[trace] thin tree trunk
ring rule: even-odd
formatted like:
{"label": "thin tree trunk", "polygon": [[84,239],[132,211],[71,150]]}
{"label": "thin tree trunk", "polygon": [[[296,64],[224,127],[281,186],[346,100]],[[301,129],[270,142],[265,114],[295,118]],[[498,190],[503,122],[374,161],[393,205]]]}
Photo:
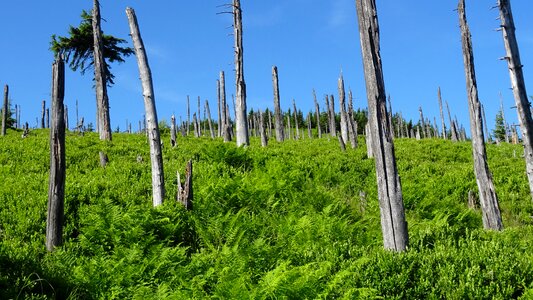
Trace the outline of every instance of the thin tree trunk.
{"label": "thin tree trunk", "polygon": [[46,102],[44,99],[42,102],[41,119],[41,127],[42,129],[46,128],[45,123],[46,119],[45,121],[46,107]]}
{"label": "thin tree trunk", "polygon": [[290,108],[287,113],[287,129],[286,134],[287,132],[287,139],[292,139],[291,132],[292,130],[290,118],[291,117]]}
{"label": "thin tree trunk", "polygon": [[171,133],[170,131],[171,135],[171,146],[174,147],[176,146],[176,119],[174,114],[172,114],[171,119]]}
{"label": "thin tree trunk", "polygon": [[394,140],[395,137],[394,134],[393,121],[393,117],[392,108],[391,97],[389,94],[387,98],[388,102],[388,116],[387,114],[389,124],[389,128],[391,136]]}
{"label": "thin tree trunk", "polygon": [[396,165],[393,140],[388,129],[388,124],[386,102],[386,96],[379,48],[379,30],[375,0],[356,0],[357,11],[359,23],[360,38],[363,60],[369,111],[369,121],[372,134],[373,150],[375,156],[378,192],[378,196],[380,204],[381,220],[384,244],[384,248],[396,251],[405,251],[408,246],[408,237],[407,224],[405,217],[401,185]]}
{"label": "thin tree trunk", "polygon": [[367,150],[367,156],[368,158],[372,158],[374,157],[373,148],[372,134],[369,121],[366,125],[365,128],[365,134]]}
{"label": "thin tree trunk", "polygon": [[336,122],[334,100],[334,96],[332,95],[330,95],[329,105],[330,123],[330,134],[332,137],[336,137]]}
{"label": "thin tree trunk", "polygon": [[284,130],[282,114],[280,106],[279,84],[278,81],[278,71],[276,66],[273,66],[272,69],[273,92],[274,94],[274,115],[276,139],[278,142],[282,142],[284,139]]}
{"label": "thin tree trunk", "polygon": [[331,116],[329,108],[329,97],[327,94],[325,97],[326,115],[327,116],[326,129],[325,127],[326,131],[324,132],[328,133],[330,132],[329,128],[329,124],[331,124]]}
{"label": "thin tree trunk", "polygon": [[341,72],[338,82],[339,103],[340,107],[340,122],[341,136],[344,143],[349,140],[348,139],[348,131],[346,107],[346,101],[344,83],[343,76]]}
{"label": "thin tree trunk", "polygon": [[299,129],[298,118],[298,114],[294,98],[293,100],[293,104],[294,114],[295,127],[296,131],[295,139],[298,140],[300,139]]}
{"label": "thin tree trunk", "polygon": [[309,139],[312,139],[312,116],[311,112],[309,112],[307,118],[308,135]]}
{"label": "thin tree trunk", "polygon": [[318,138],[321,138],[322,136],[322,134],[320,122],[320,110],[319,103],[318,103],[315,90],[313,88],[313,94],[315,106],[316,113],[317,127],[318,134]]}
{"label": "thin tree trunk", "polygon": [[205,101],[205,106],[207,117],[208,124],[210,132],[211,138],[214,139],[215,137],[214,129],[213,129],[211,117],[209,105],[208,100]]}
{"label": "thin tree trunk", "polygon": [[421,124],[421,130],[422,138],[427,138],[428,136],[426,134],[426,125],[423,113],[422,107],[419,107],[420,120]]}
{"label": "thin tree trunk", "polygon": [[64,63],[61,56],[56,59],[53,65],[52,92],[52,127],[50,131],[50,168],[48,198],[46,236],[46,247],[48,251],[52,251],[62,244],[63,223],[64,215],[64,196],[66,171],[65,158],[65,135],[64,108],[63,104],[64,98]]}
{"label": "thin tree trunk", "polygon": [[201,123],[201,108],[200,101],[201,103],[200,96],[198,96],[197,101],[197,120],[196,118],[197,126],[197,137],[201,137],[202,136]]}
{"label": "thin tree trunk", "polygon": [[50,128],[50,119],[49,108],[47,108],[46,111],[46,128]]}
{"label": "thin tree trunk", "polygon": [[261,142],[262,147],[267,147],[268,143],[268,140],[264,124],[264,114],[259,109],[259,126],[260,130]]}
{"label": "thin tree trunk", "polygon": [[484,105],[481,104],[482,116],[482,121],[484,132],[485,138],[489,141],[491,140],[487,125],[487,121],[485,113]]}
{"label": "thin tree trunk", "polygon": [[126,13],[128,17],[131,34],[139,68],[140,76],[142,83],[147,125],[147,130],[149,135],[150,153],[152,169],[153,206],[161,205],[165,196],[164,181],[163,163],[159,130],[151,73],[146,55],[144,45],[139,30],[135,11],[131,8],[127,8]]}
{"label": "thin tree trunk", "polygon": [[190,118],[190,98],[188,94],[187,97],[187,127],[186,125],[187,133],[186,131],[188,137],[190,130],[191,119]]}
{"label": "thin tree trunk", "polygon": [[235,58],[235,77],[236,91],[235,104],[236,142],[237,146],[249,146],[249,139],[247,119],[246,88],[244,77],[243,56],[243,41],[242,18],[242,13],[240,0],[233,0],[234,33],[235,45],[234,44]]}
{"label": "thin tree trunk", "polygon": [[351,145],[354,149],[358,147],[358,141],[357,124],[355,121],[354,117],[353,102],[353,97],[351,89],[349,89],[348,96],[348,121],[349,121],[348,125],[350,130],[349,132]]}
{"label": "thin tree trunk", "polygon": [[193,189],[192,176],[193,178],[192,160],[189,160],[187,164],[184,184],[182,184],[179,172],[177,172],[177,182],[178,186],[177,201],[184,205],[186,210],[192,210],[193,193]]}
{"label": "thin tree trunk", "polygon": [[221,71],[219,77],[220,86],[221,108],[221,113],[223,121],[222,125],[223,129],[222,128],[223,132],[224,142],[231,142],[231,131],[229,111],[228,106],[226,102],[225,78],[225,74],[224,71]]}
{"label": "thin tree trunk", "polygon": [[5,85],[4,90],[4,97],[2,113],[2,136],[5,136],[7,131],[8,111],[8,101],[9,89],[8,85]]}
{"label": "thin tree trunk", "polygon": [[450,125],[451,136],[451,140],[454,142],[457,142],[459,138],[457,128],[454,122],[451,117],[451,114],[449,106],[447,100],[446,102],[446,106],[448,114]]}
{"label": "thin tree trunk", "polygon": [[101,140],[112,140],[109,109],[109,103],[107,91],[106,70],[106,64],[103,52],[104,51],[101,27],[101,21],[99,0],[94,0],[93,3],[92,20],[94,44],[93,53],[94,60],[95,80],[96,97],[98,112],[97,110],[99,132]]}
{"label": "thin tree trunk", "polygon": [[217,133],[217,137],[221,138],[220,137],[222,136],[222,125],[223,123],[222,118],[221,105],[220,86],[220,80],[217,80],[217,108],[218,116],[217,123],[218,121]]}
{"label": "thin tree trunk", "polygon": [[500,13],[501,28],[505,47],[507,55],[506,58],[508,65],[513,93],[517,109],[519,122],[525,151],[526,171],[528,178],[530,189],[530,193],[533,200],[533,120],[531,114],[531,109],[528,98],[524,79],[518,44],[515,34],[515,29],[510,0],[499,0],[498,4]]}

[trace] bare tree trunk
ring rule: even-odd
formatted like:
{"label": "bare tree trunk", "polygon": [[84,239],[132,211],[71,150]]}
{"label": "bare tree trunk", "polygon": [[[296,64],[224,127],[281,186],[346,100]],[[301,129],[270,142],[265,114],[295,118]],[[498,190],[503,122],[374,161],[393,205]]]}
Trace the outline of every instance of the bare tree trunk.
{"label": "bare tree trunk", "polygon": [[291,117],[290,108],[287,113],[287,129],[286,133],[287,135],[287,139],[292,139],[291,133],[292,129],[290,118]]}
{"label": "bare tree trunk", "polygon": [[491,138],[488,129],[487,125],[487,121],[485,113],[484,105],[482,104],[481,103],[482,117],[482,123],[483,125],[485,138],[489,141],[491,141]]}
{"label": "bare tree trunk", "polygon": [[109,103],[107,91],[106,72],[106,67],[103,52],[104,51],[101,27],[101,21],[99,0],[93,0],[92,22],[94,43],[93,54],[94,60],[95,80],[96,98],[98,111],[97,112],[98,119],[97,121],[101,140],[112,140],[109,110]]}
{"label": "bare tree trunk", "polygon": [[176,146],[176,119],[174,114],[172,114],[171,119],[171,127],[170,131],[171,135],[171,146],[174,147]]}
{"label": "bare tree trunk", "polygon": [[336,137],[336,121],[334,105],[334,96],[332,95],[330,95],[329,106],[330,122],[329,127],[330,125],[330,134],[332,137]]}
{"label": "bare tree trunk", "polygon": [[201,103],[200,96],[198,96],[197,101],[197,120],[196,118],[197,126],[197,136],[200,137],[202,136],[201,123],[201,108],[200,101]]}
{"label": "bare tree trunk", "polygon": [[446,128],[445,122],[444,120],[443,105],[442,103],[441,90],[439,86],[438,91],[438,101],[439,105],[441,122],[442,126],[442,137],[443,139],[447,139]]}
{"label": "bare tree trunk", "polygon": [[221,103],[221,116],[223,121],[222,124],[222,133],[224,138],[224,142],[230,142],[231,140],[231,129],[229,119],[230,119],[229,114],[229,110],[226,101],[225,79],[225,75],[224,71],[221,71],[219,77],[219,81],[220,85],[219,87],[220,91]]}
{"label": "bare tree trunk", "polygon": [[187,131],[186,132],[187,136],[189,135],[190,127],[190,120],[191,122],[190,115],[190,98],[188,94],[187,97],[187,123],[186,127]]}
{"label": "bare tree trunk", "polygon": [[8,85],[5,85],[4,90],[4,99],[2,113],[2,136],[5,136],[7,131],[8,110],[8,99],[9,89]]}
{"label": "bare tree trunk", "polygon": [[374,157],[373,148],[372,133],[370,127],[370,123],[367,123],[365,127],[365,134],[367,150],[367,156],[368,158],[372,158]]}
{"label": "bare tree trunk", "polygon": [[193,124],[194,134],[196,138],[199,138],[198,129],[198,124],[197,120],[196,113],[193,113]]}
{"label": "bare tree trunk", "polygon": [[213,129],[211,117],[209,105],[208,100],[205,101],[205,106],[207,117],[208,124],[210,132],[211,138],[214,139],[215,137],[214,129]]}
{"label": "bare tree trunk", "polygon": [[268,143],[268,140],[264,124],[264,114],[259,109],[259,126],[260,130],[261,142],[262,147],[267,147]]}
{"label": "bare tree trunk", "polygon": [[479,196],[482,212],[483,223],[485,229],[499,230],[503,229],[498,201],[490,170],[487,163],[487,158],[483,131],[482,108],[478,98],[478,92],[474,65],[474,61],[470,31],[466,19],[464,0],[459,0],[458,10],[462,40],[463,56],[465,71],[470,118],[470,122],[474,164],[474,168],[479,192]]}
{"label": "bare tree trunk", "polygon": [[500,12],[501,27],[505,47],[507,55],[506,57],[510,74],[510,78],[516,105],[517,109],[519,122],[525,151],[526,171],[529,183],[531,196],[533,197],[533,120],[531,114],[531,109],[526,90],[523,73],[518,44],[515,34],[515,29],[510,0],[499,0],[498,4]]}
{"label": "bare tree trunk", "polygon": [[235,105],[236,141],[237,146],[249,146],[249,139],[247,119],[246,92],[246,87],[244,78],[243,57],[243,41],[242,18],[242,13],[240,0],[233,0],[234,33],[235,43],[234,47],[235,55],[235,76],[236,90]]}
{"label": "bare tree trunk", "polygon": [[145,48],[139,30],[135,11],[131,8],[127,8],[126,13],[128,17],[131,34],[139,68],[140,76],[142,83],[147,125],[147,130],[149,135],[150,153],[152,169],[153,204],[153,206],[161,205],[165,196],[164,181],[163,163],[159,130],[151,73],[145,51]]}
{"label": "bare tree trunk", "polygon": [[426,125],[423,113],[422,107],[419,107],[420,118],[421,126],[421,130],[422,138],[427,138],[428,136],[426,134]]}
{"label": "bare tree trunk", "polygon": [[69,126],[68,113],[68,108],[65,104],[64,114],[65,126],[66,130],[68,130]]}
{"label": "bare tree trunk", "polygon": [[331,116],[329,108],[329,96],[327,95],[326,94],[325,99],[326,112],[327,120],[325,130],[326,133],[328,133],[330,132],[329,128],[329,124],[331,124]]}
{"label": "bare tree trunk", "polygon": [[184,184],[181,183],[180,175],[177,171],[177,182],[178,186],[177,201],[183,204],[186,210],[192,210],[193,193],[193,189],[192,176],[193,178],[192,160],[189,160],[187,164]]}
{"label": "bare tree trunk", "polygon": [[354,117],[353,102],[353,97],[351,89],[350,88],[348,95],[348,122],[350,138],[351,145],[354,149],[358,147],[358,141],[357,124],[355,121]]}
{"label": "bare tree trunk", "polygon": [[217,137],[219,137],[219,139],[222,135],[222,125],[223,123],[222,118],[221,105],[220,86],[220,80],[217,80],[217,108],[218,116],[217,123],[218,121],[217,133]]}
{"label": "bare tree trunk", "polygon": [[58,57],[53,64],[52,93],[52,127],[50,131],[50,171],[48,195],[47,221],[46,232],[46,247],[48,251],[52,251],[62,244],[63,223],[64,215],[64,196],[66,171],[65,158],[65,135],[64,108],[63,104],[64,98],[64,63],[62,57]]}
{"label": "bare tree trunk", "polygon": [[46,102],[44,99],[42,102],[41,119],[41,127],[42,129],[46,128],[45,124],[46,118],[45,120],[46,110]]}
{"label": "bare tree trunk", "polygon": [[46,128],[50,128],[50,119],[49,108],[47,108],[46,111]]}
{"label": "bare tree trunk", "polygon": [[391,100],[391,96],[389,94],[387,98],[388,100],[388,116],[387,114],[389,124],[389,128],[391,135],[391,136],[394,140],[395,136],[394,135],[393,121],[393,117]]}
{"label": "bare tree trunk", "polygon": [[320,112],[319,103],[318,103],[315,90],[313,88],[313,94],[315,106],[316,113],[317,127],[318,134],[318,138],[321,138],[322,136],[322,134],[320,122]]}
{"label": "bare tree trunk", "polygon": [[308,135],[309,139],[312,139],[312,116],[311,112],[309,112],[307,118]]}
{"label": "bare tree trunk", "polygon": [[273,66],[272,69],[273,93],[274,91],[274,112],[276,139],[278,142],[282,142],[284,139],[284,131],[282,114],[280,106],[279,86],[278,79],[278,71],[276,66]]}
{"label": "bare tree trunk", "polygon": [[339,145],[341,149],[342,152],[345,152],[346,150],[345,142],[344,141],[342,137],[342,134],[339,134],[338,137]]}
{"label": "bare tree trunk", "polygon": [[338,82],[339,103],[340,107],[340,122],[341,136],[344,143],[349,140],[348,139],[348,131],[346,107],[346,101],[344,83],[343,76],[341,72]]}
{"label": "bare tree trunk", "polygon": [[457,128],[454,122],[451,117],[451,114],[449,106],[447,100],[446,102],[446,106],[450,123],[451,138],[453,142],[457,142],[459,139]]}
{"label": "bare tree trunk", "polygon": [[293,101],[294,117],[296,133],[295,135],[295,139],[298,140],[300,139],[299,129],[298,118],[298,114],[294,98]]}
{"label": "bare tree trunk", "polygon": [[397,170],[394,149],[394,144],[388,128],[385,87],[379,50],[379,30],[375,0],[356,0],[358,19],[366,85],[369,111],[369,121],[372,134],[373,150],[375,156],[378,192],[378,196],[380,204],[381,220],[384,244],[384,248],[396,251],[405,251],[408,246],[408,237],[407,224],[405,217],[401,185]]}

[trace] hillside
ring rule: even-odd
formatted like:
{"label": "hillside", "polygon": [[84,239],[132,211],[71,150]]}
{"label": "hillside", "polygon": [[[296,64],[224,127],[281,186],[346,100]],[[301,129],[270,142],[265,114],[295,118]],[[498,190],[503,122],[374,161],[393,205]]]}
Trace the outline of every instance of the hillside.
{"label": "hillside", "polygon": [[[467,208],[468,190],[477,191],[473,170],[470,144],[447,141],[398,139],[395,143],[410,235],[410,249],[401,255],[383,250],[373,160],[367,159],[363,139],[358,149],[341,152],[336,139],[290,141],[261,148],[259,138],[252,138],[250,147],[245,149],[206,138],[178,137],[178,148],[170,148],[168,135],[163,136],[167,201],[160,207],[152,209],[149,149],[144,135],[115,134],[113,143],[102,144],[95,133],[82,136],[69,132],[66,139],[67,156],[65,244],[53,253],[47,253],[44,245],[45,233],[49,162],[48,131],[34,129],[28,138],[20,139],[20,132],[10,131],[0,144],[0,298],[141,299],[167,298],[278,299],[318,298],[367,299],[377,298],[396,299],[444,298],[448,299],[533,298],[533,208],[526,179],[521,145],[488,145],[489,162],[500,201],[505,230],[501,232],[482,231],[481,212]],[[187,159],[193,159],[194,210],[186,212],[175,200],[177,171],[183,174]],[[98,153],[102,149],[108,154],[110,161],[105,170],[99,166]]]}

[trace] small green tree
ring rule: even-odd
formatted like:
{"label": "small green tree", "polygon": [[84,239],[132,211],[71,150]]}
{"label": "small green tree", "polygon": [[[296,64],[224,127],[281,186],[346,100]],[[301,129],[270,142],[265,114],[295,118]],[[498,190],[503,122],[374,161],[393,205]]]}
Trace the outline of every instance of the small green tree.
{"label": "small green tree", "polygon": [[507,132],[506,131],[506,127],[504,123],[504,119],[502,110],[499,110],[496,116],[495,123],[495,129],[493,130],[493,134],[496,139],[501,142],[505,141]]}

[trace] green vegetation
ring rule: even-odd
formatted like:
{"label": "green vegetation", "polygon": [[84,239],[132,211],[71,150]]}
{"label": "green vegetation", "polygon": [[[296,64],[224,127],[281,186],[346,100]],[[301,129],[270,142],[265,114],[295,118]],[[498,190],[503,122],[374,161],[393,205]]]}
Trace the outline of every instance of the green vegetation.
{"label": "green vegetation", "polygon": [[[152,209],[149,150],[145,135],[114,134],[114,142],[103,144],[93,132],[80,137],[71,132],[67,137],[67,162],[65,244],[53,253],[47,253],[44,245],[49,161],[48,131],[34,130],[28,138],[20,139],[20,133],[11,130],[0,145],[0,299],[65,299],[194,299],[211,298],[234,299],[380,299],[492,299],[533,298],[533,209],[526,178],[521,145],[488,145],[489,157],[506,229],[502,232],[482,231],[480,211],[467,209],[468,190],[477,190],[473,173],[470,144],[436,140],[396,140],[396,149],[409,227],[411,248],[404,254],[383,251],[373,161],[366,158],[366,149],[362,140],[359,149],[341,152],[335,139],[271,142],[268,148],[261,149],[259,139],[251,139],[252,145],[246,149],[205,138],[178,138],[178,148],[168,148],[169,137],[163,135],[167,198],[162,206]],[[175,171],[183,173],[187,159],[194,160],[194,211],[186,211],[174,201],[176,188]],[[111,160],[105,170],[99,166],[98,153],[104,149]]]}

